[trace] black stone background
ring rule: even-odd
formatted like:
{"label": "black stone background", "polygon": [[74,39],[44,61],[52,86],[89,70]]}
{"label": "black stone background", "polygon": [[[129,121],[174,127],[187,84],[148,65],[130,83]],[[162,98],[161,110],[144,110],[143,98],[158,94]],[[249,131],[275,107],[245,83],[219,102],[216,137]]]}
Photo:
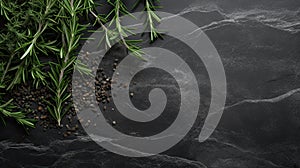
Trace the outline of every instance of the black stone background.
{"label": "black stone background", "polygon": [[[6,127],[0,127],[0,167],[6,168],[17,167],[35,168],[40,167],[96,167],[106,168],[161,167],[167,168],[180,167],[190,168],[194,167],[241,168],[251,167],[270,168],[276,167],[285,168],[296,168],[300,166],[300,84],[300,49],[299,45],[300,39],[299,32],[300,26],[300,1],[294,0],[250,0],[205,0],[176,1],[168,0],[162,0],[163,9],[159,10],[174,13],[179,13],[199,26],[204,26],[203,29],[214,44],[220,55],[223,62],[227,78],[228,88],[226,107],[220,123],[214,133],[207,141],[200,144],[197,140],[205,114],[200,116],[190,133],[178,144],[168,151],[156,156],[145,158],[131,158],[115,155],[103,149],[86,137],[83,131],[79,131],[78,135],[65,138],[58,134],[56,129],[51,129],[45,132],[39,126],[27,135],[21,127],[15,125],[14,121],[9,121]],[[202,97],[203,101],[201,105],[203,112],[207,111],[209,99],[209,82],[203,69],[202,73],[196,74],[202,81],[199,87],[203,90]],[[172,49],[182,51],[183,55],[190,52],[188,48],[178,48],[174,39],[166,39],[162,41],[158,41],[153,45],[160,46],[168,46]],[[132,99],[135,104],[147,103],[142,94],[138,94]],[[121,56],[127,54],[116,46],[109,54],[113,56]],[[142,82],[137,82],[137,86],[131,86],[132,91],[140,86],[144,86]],[[146,74],[136,78],[137,81],[147,77]],[[193,65],[200,69],[204,65]],[[149,78],[155,78],[155,75],[150,75]],[[299,23],[292,25],[288,23]]]}

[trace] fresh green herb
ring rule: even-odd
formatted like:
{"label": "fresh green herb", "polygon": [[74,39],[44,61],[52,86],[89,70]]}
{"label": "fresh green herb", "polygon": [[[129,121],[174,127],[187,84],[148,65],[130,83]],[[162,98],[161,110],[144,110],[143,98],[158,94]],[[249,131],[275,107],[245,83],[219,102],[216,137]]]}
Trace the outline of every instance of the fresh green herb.
{"label": "fresh green herb", "polygon": [[[13,100],[4,101],[5,93],[15,88],[15,86],[23,83],[32,84],[36,87],[47,86],[52,93],[52,99],[48,101],[48,110],[59,126],[65,113],[71,105],[67,103],[70,99],[72,95],[68,89],[71,82],[71,75],[74,68],[85,74],[92,73],[83,63],[76,61],[76,50],[82,35],[88,26],[100,25],[105,35],[102,41],[109,48],[116,42],[122,43],[129,51],[139,58],[143,58],[143,53],[139,45],[140,40],[129,40],[126,38],[135,34],[127,27],[122,25],[120,18],[123,15],[130,15],[129,11],[122,0],[107,0],[106,3],[112,6],[112,10],[107,15],[99,14],[96,9],[100,4],[95,3],[94,0],[32,0],[28,1],[16,0],[0,0],[0,70],[0,118],[10,117],[14,118],[20,123],[27,126],[33,127],[33,123],[31,119],[27,119],[25,112],[18,112],[13,104]],[[150,28],[150,40],[153,41],[161,35],[156,28],[155,24],[160,22],[160,18],[154,12],[157,8],[151,0],[137,1],[137,3],[144,2],[145,10],[147,13],[147,19],[144,26]],[[80,23],[80,18],[87,18],[91,24],[89,25],[84,25]],[[41,58],[48,58],[43,62]],[[91,20],[89,16],[94,17]]]}
{"label": "fresh green herb", "polygon": [[[11,100],[5,102],[3,99],[3,95],[2,90],[6,87],[5,83],[1,82],[0,83],[0,118],[3,122],[5,125],[5,121],[4,119],[5,117],[9,117],[13,118],[19,123],[25,126],[34,127],[34,123],[33,125],[34,120],[32,119],[27,118],[25,114],[23,112],[17,111],[17,107],[14,105],[13,104],[13,99],[9,99]],[[4,70],[4,64],[2,63],[0,63],[0,76],[4,77],[3,76]]]}
{"label": "fresh green herb", "polygon": [[150,29],[150,38],[151,42],[155,41],[158,38],[162,38],[162,36],[160,32],[159,32],[155,26],[155,23],[157,23],[161,22],[161,20],[158,15],[154,12],[159,7],[154,5],[154,3],[150,0],[145,0],[145,10],[147,13],[147,18],[145,22],[145,27]]}

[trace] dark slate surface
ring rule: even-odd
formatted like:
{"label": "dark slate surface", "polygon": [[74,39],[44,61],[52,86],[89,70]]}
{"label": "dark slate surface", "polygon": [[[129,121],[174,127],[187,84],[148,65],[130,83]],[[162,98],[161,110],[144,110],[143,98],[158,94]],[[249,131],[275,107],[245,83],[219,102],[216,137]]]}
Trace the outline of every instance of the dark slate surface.
{"label": "dark slate surface", "polygon": [[[190,168],[194,167],[237,168],[255,167],[264,168],[296,168],[300,166],[300,36],[300,0],[267,0],[263,1],[255,0],[205,0],[184,1],[162,0],[163,11],[179,14],[190,20],[202,28],[214,44],[220,55],[227,75],[228,89],[226,108],[217,129],[207,141],[200,143],[196,139],[201,128],[201,115],[189,135],[177,145],[165,153],[150,158],[129,158],[116,155],[101,148],[83,134],[79,136],[67,139],[63,138],[52,131],[43,132],[40,127],[31,131],[29,135],[24,134],[21,128],[17,128],[10,122],[6,129],[1,128],[0,157],[0,167],[24,167],[28,168],[41,167],[101,167],[105,168],[120,167],[124,168],[143,167],[177,167]],[[203,93],[204,97],[202,106],[204,110],[208,108],[207,101],[209,101],[209,89]],[[209,83],[203,72],[203,81],[202,85],[204,89],[209,87]],[[158,40],[156,46],[164,45],[172,49],[172,47]],[[120,54],[119,50],[113,50],[112,54]],[[133,89],[143,85],[139,81]],[[174,45],[173,50],[179,50]],[[167,74],[165,81],[170,78]],[[148,77],[154,79],[154,75]]]}

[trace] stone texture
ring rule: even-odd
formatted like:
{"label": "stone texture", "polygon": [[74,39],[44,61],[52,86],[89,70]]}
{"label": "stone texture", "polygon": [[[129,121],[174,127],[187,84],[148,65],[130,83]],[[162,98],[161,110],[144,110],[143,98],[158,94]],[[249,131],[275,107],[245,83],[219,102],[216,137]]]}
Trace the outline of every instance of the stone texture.
{"label": "stone texture", "polygon": [[[205,114],[200,115],[189,135],[177,145],[165,153],[150,158],[128,158],[116,155],[106,151],[97,145],[84,135],[67,140],[60,140],[54,136],[48,140],[42,140],[52,136],[51,132],[43,133],[37,130],[33,132],[23,141],[11,135],[10,141],[2,135],[0,145],[0,167],[26,167],[30,168],[39,167],[130,167],[184,167],[189,168],[194,167],[237,168],[255,167],[264,168],[286,167],[296,168],[300,166],[300,46],[300,16],[299,11],[300,1],[294,0],[284,1],[276,0],[256,1],[238,0],[231,1],[206,0],[182,1],[162,0],[163,11],[178,14],[190,20],[202,28],[214,44],[222,59],[227,77],[228,87],[227,101],[223,116],[215,132],[207,141],[200,144],[197,140]],[[195,76],[202,81],[200,87],[203,91],[202,96],[201,111],[207,111],[210,99],[209,84],[205,70]],[[153,45],[163,47],[186,54],[190,53],[189,48],[176,46],[175,39],[168,38],[163,41],[158,41]],[[143,104],[148,104],[147,100],[137,98],[145,96],[137,91],[143,86],[143,77],[137,78],[137,86],[133,86],[132,90],[135,94],[133,103],[143,109]],[[203,65],[197,63],[194,68],[203,69]],[[172,80],[166,75],[164,81]],[[155,78],[152,72],[149,78]],[[174,85],[163,85],[170,88]],[[118,54],[119,50],[111,52]],[[163,77],[158,72],[156,76]],[[16,144],[16,139],[22,142]]]}

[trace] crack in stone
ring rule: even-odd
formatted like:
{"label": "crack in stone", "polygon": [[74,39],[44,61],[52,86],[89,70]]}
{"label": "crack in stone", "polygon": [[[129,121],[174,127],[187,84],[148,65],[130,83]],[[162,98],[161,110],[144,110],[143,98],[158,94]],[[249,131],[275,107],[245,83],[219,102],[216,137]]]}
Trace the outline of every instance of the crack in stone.
{"label": "crack in stone", "polygon": [[253,158],[257,160],[262,161],[266,163],[272,165],[270,166],[279,167],[283,167],[279,165],[274,163],[274,162],[271,161],[263,158],[261,158],[258,156],[256,155],[259,153],[255,153],[249,150],[242,149],[242,148],[237,146],[237,145],[227,142],[224,142],[220,141],[216,138],[210,138],[207,140],[213,141],[217,143],[222,144],[229,147],[230,148],[232,148],[237,150],[243,153],[247,153]]}
{"label": "crack in stone", "polygon": [[299,92],[300,92],[300,88],[296,88],[298,89],[294,89],[286,93],[276,97],[263,99],[246,99],[239,102],[233,104],[229,106],[227,106],[223,109],[227,109],[237,106],[248,103],[276,103],[281,101],[292,96],[293,95]]}
{"label": "crack in stone", "polygon": [[[69,151],[56,151],[57,145],[62,146],[66,146],[66,147],[74,142],[92,142],[91,138],[85,137],[78,137],[77,139],[71,140],[56,140],[49,144],[49,146],[36,146],[31,143],[26,144],[26,143],[17,144],[10,142],[0,142],[1,147],[1,151],[13,149],[19,149],[22,151],[29,149],[31,152],[27,154],[34,156],[47,155],[47,152],[53,156],[59,157],[48,167],[55,167],[62,164],[67,164],[71,160],[74,165],[79,165],[82,163],[90,163],[96,165],[100,167],[103,162],[99,162],[93,158],[85,160],[76,160],[75,158],[78,154],[85,153],[91,156],[96,156],[103,155],[111,153],[103,149],[95,150],[91,150],[90,148],[86,149],[84,148],[76,149]],[[152,164],[155,160],[158,163],[167,161],[168,162],[181,165],[182,164],[187,164],[194,167],[207,168],[204,164],[199,161],[196,161],[183,158],[174,156],[170,156],[162,154],[160,154],[153,156],[149,157],[146,163]],[[0,155],[0,160],[11,161],[6,158]],[[140,160],[132,160],[132,164],[138,164]],[[35,164],[30,166],[40,166]],[[30,165],[21,165],[27,167]],[[59,153],[55,153],[55,151],[58,152]]]}

